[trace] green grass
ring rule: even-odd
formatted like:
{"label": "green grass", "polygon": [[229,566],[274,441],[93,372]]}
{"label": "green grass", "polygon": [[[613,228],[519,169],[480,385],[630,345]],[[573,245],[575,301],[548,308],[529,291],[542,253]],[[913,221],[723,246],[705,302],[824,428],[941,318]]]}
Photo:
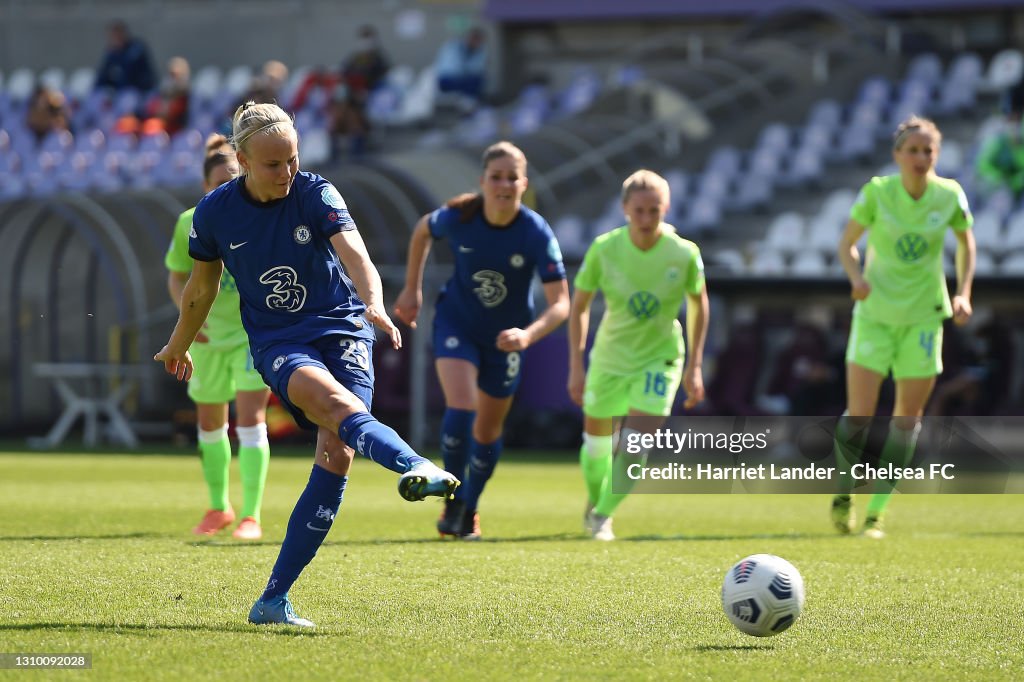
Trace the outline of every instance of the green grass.
{"label": "green grass", "polygon": [[[828,521],[828,499],[822,496],[633,496],[616,517],[617,543],[590,542],[581,534],[582,484],[575,466],[562,455],[545,464],[531,457],[508,456],[490,485],[482,505],[484,543],[440,543],[432,530],[439,503],[404,503],[395,492],[395,475],[365,461],[356,462],[344,505],[327,542],[291,592],[299,613],[319,624],[315,632],[247,625],[245,617],[275,560],[288,515],[310,469],[309,459],[273,458],[264,509],[265,541],[247,545],[225,537],[197,542],[188,532],[204,510],[205,496],[197,460],[186,457],[0,454],[0,652],[92,653],[92,672],[38,671],[29,674],[0,671],[1,679],[65,679],[75,674],[110,680],[291,679],[758,679],[1021,679],[1024,607],[1024,496],[900,496],[892,502],[885,541],[833,536]],[[804,614],[790,630],[770,640],[751,638],[733,629],[720,610],[719,591],[724,572],[735,560],[758,551],[781,555],[799,567],[808,590]],[[233,498],[239,506],[240,486],[233,470]]]}

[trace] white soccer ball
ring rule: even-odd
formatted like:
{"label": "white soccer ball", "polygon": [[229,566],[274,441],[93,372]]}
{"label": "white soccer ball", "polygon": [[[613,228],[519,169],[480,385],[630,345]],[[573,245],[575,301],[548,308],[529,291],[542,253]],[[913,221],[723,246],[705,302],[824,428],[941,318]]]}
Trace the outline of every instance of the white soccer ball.
{"label": "white soccer ball", "polygon": [[760,637],[773,636],[789,628],[801,614],[805,598],[803,579],[795,567],[787,561],[777,556],[766,554],[755,554],[740,560],[726,574],[721,593],[723,609],[727,617],[738,629],[747,634]]}

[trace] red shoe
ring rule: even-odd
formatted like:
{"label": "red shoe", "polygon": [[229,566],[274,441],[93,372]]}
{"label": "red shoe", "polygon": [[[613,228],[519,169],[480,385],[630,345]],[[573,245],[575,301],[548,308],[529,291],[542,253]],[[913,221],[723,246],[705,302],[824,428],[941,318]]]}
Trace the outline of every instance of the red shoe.
{"label": "red shoe", "polygon": [[194,535],[206,535],[211,536],[231,524],[236,519],[235,512],[230,508],[226,510],[208,510],[201,521],[192,531]]}
{"label": "red shoe", "polygon": [[248,516],[243,518],[233,533],[233,537],[237,539],[248,540],[258,540],[262,538],[262,528],[253,516]]}

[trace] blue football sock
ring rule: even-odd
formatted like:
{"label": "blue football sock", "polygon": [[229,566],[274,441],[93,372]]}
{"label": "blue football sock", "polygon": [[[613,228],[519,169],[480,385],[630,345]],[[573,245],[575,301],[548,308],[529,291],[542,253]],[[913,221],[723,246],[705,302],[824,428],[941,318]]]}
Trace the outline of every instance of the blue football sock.
{"label": "blue football sock", "polygon": [[[453,474],[461,481],[466,481],[466,471],[467,457],[470,445],[471,433],[475,412],[461,409],[447,408],[444,413],[441,432],[441,451],[445,470]],[[462,499],[465,486],[461,486],[456,490],[455,499]]]}
{"label": "blue football sock", "polygon": [[332,525],[334,518],[339,511],[348,477],[334,474],[319,466],[314,465],[306,487],[297,502],[289,520],[284,541],[261,600],[265,601],[287,592],[303,570],[315,556]]}
{"label": "blue football sock", "polygon": [[397,473],[404,474],[418,464],[427,460],[419,455],[391,428],[378,421],[369,412],[358,412],[346,418],[339,427],[339,437],[359,454]]}
{"label": "blue football sock", "polygon": [[487,482],[492,475],[502,451],[503,443],[502,438],[490,444],[480,444],[475,438],[471,440],[470,453],[470,460],[467,480],[465,486],[466,490],[463,498],[468,511],[475,511],[482,492]]}

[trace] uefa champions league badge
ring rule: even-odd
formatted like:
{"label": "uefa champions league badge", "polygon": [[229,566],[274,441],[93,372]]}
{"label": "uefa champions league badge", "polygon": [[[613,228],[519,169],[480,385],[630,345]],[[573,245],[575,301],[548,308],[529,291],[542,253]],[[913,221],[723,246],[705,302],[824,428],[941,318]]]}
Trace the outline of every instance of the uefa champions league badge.
{"label": "uefa champions league badge", "polygon": [[310,229],[304,225],[298,225],[294,231],[294,238],[296,242],[301,245],[309,244],[312,235]]}

